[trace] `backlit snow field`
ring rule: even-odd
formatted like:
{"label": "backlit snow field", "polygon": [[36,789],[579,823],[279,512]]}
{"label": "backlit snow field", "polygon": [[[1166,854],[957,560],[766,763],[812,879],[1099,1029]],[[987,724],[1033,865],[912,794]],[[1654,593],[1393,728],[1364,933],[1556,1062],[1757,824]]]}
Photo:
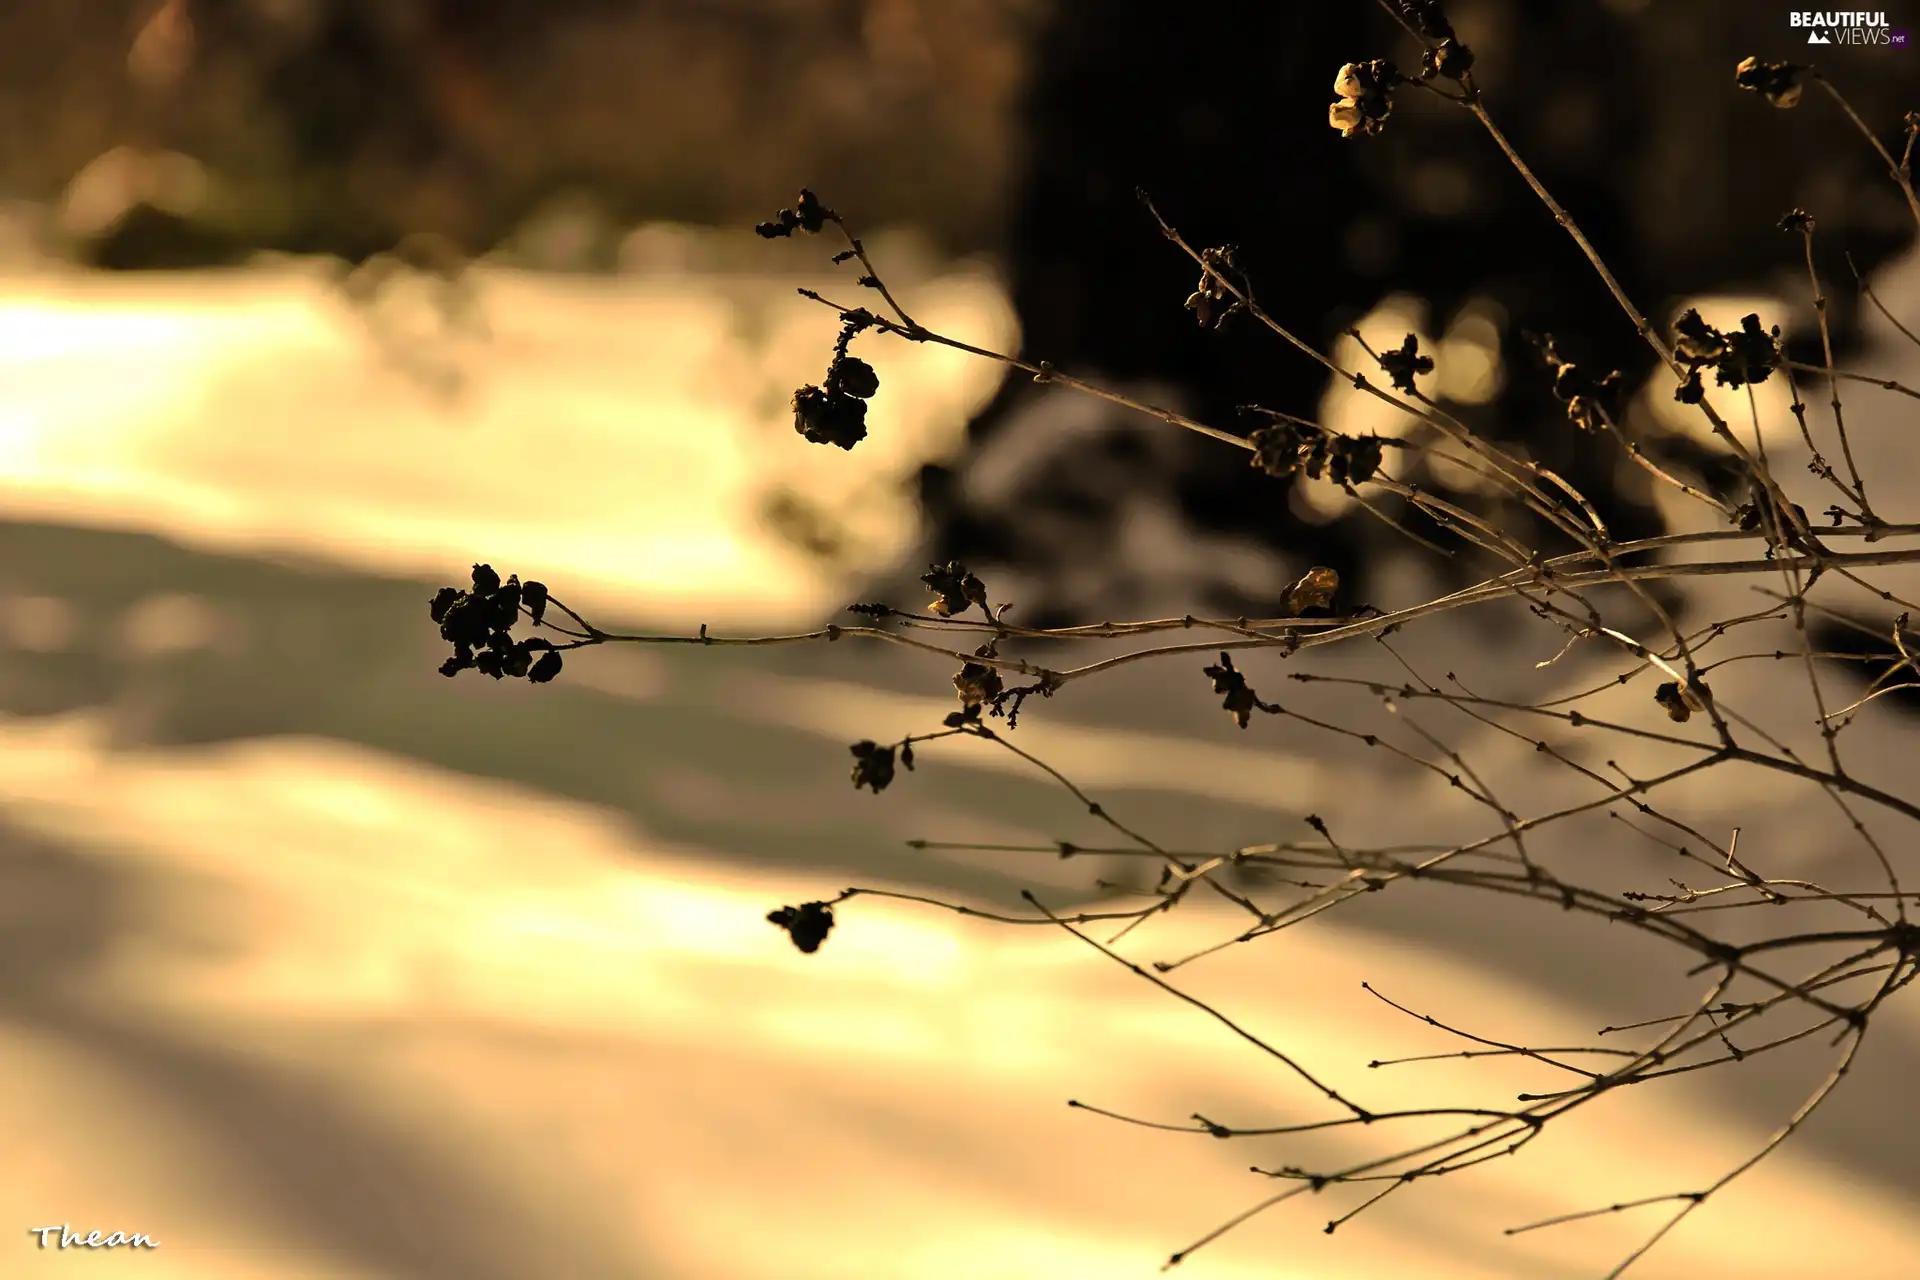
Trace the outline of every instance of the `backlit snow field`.
{"label": "backlit snow field", "polygon": [[[764,913],[857,883],[1001,904],[1025,886],[1066,907],[1123,860],[909,850],[909,837],[1013,843],[1096,837],[1071,799],[984,744],[939,744],[881,797],[850,791],[846,743],[932,727],[950,706],[947,666],[867,649],[587,651],[549,688],[440,677],[426,599],[476,558],[546,581],[572,605],[631,624],[737,632],[801,627],[860,597],[861,575],[913,557],[904,477],[953,448],[996,373],[951,352],[862,338],[883,379],[869,442],[847,455],[793,435],[785,399],[824,366],[834,319],[769,276],[663,273],[591,282],[484,273],[485,333],[424,344],[461,382],[450,394],[402,362],[304,266],[148,279],[25,272],[0,281],[0,988],[0,1275],[373,1280],[950,1280],[1153,1276],[1167,1255],[1277,1188],[1246,1169],[1371,1149],[1372,1133],[1286,1146],[1130,1128],[1065,1106],[1069,1098],[1178,1124],[1195,1112],[1250,1127],[1319,1117],[1314,1097],[1226,1030],[1054,930],[1001,927],[899,902],[854,901],[819,954],[800,956]],[[1692,999],[1685,955],[1635,948],[1594,922],[1407,888],[1183,971],[1185,983],[1373,1107],[1500,1103],[1556,1078],[1502,1058],[1368,1070],[1368,1061],[1463,1047],[1366,996],[1362,980],[1415,1009],[1500,1040],[1583,1044],[1600,1025],[1657,1017]],[[1290,1201],[1199,1253],[1174,1274],[1218,1280],[1595,1276],[1657,1223],[1654,1209],[1508,1238],[1502,1227],[1706,1183],[1753,1150],[1821,1078],[1821,1045],[1604,1100],[1511,1159],[1401,1192],[1329,1236],[1353,1195]],[[1487,819],[1440,783],[1272,718],[1237,732],[1187,659],[1133,668],[1032,707],[1018,738],[1136,826],[1182,848],[1299,839],[1310,811],[1362,844],[1480,831]],[[1899,1005],[1877,1019],[1853,1078],[1796,1140],[1692,1216],[1634,1276],[1897,1279],[1920,1270],[1920,1132],[1913,1121],[1920,1015]],[[1756,773],[1717,772],[1675,805],[1770,871],[1871,888],[1871,865],[1812,793]],[[1010,311],[985,271],[929,266],[907,285],[919,319],[989,347],[1016,341]],[[1862,387],[1849,404],[1883,511],[1920,510],[1911,403]],[[1591,684],[1599,665],[1529,670],[1558,646],[1450,620],[1410,644],[1438,671],[1510,653],[1535,692]],[[1530,809],[1586,793],[1519,745],[1427,708],[1412,709]],[[850,572],[822,569],[765,532],[754,516],[775,486],[815,499],[863,548]],[[1672,862],[1595,822],[1539,846],[1596,882],[1659,890]],[[1727,669],[1715,692],[1786,733],[1812,722],[1798,671],[1756,662]],[[1863,778],[1910,781],[1914,732],[1889,710],[1848,731]],[[1235,918],[1195,905],[1130,937],[1129,956],[1171,958],[1228,935]],[[35,1227],[153,1235],[149,1252],[37,1249]],[[1883,343],[1860,367],[1920,382],[1916,353]],[[1880,286],[1911,320],[1920,282],[1912,260]],[[1653,721],[1640,683],[1591,709]],[[1749,583],[1718,579],[1708,607],[1750,608]],[[1317,672],[1373,670],[1365,653],[1298,659]],[[1311,699],[1256,657],[1275,694]]]}

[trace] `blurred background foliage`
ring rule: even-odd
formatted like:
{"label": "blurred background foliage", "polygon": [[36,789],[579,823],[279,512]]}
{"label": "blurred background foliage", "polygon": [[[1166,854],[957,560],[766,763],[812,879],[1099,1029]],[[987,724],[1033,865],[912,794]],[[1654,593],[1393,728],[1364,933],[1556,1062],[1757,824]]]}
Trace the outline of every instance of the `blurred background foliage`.
{"label": "blurred background foliage", "polygon": [[810,182],[875,220],[920,225],[948,249],[976,248],[995,239],[1010,170],[1012,111],[1035,7],[1029,0],[657,0],[110,0],[78,6],[55,0],[21,0],[0,10],[0,182],[11,196],[58,207],[45,231],[83,261],[130,268],[228,263],[260,249],[337,254],[355,262],[417,233],[443,237],[469,254],[487,251],[544,222],[570,218],[576,242],[562,247],[550,233],[543,267],[611,267],[606,245],[580,233],[658,220],[738,225]]}

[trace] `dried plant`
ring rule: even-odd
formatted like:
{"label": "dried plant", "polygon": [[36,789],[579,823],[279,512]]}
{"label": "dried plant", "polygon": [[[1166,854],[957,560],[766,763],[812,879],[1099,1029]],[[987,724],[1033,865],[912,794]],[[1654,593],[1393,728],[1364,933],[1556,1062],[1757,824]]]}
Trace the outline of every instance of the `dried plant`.
{"label": "dried plant", "polygon": [[[794,394],[795,429],[809,441],[856,448],[882,376],[850,343],[885,337],[952,347],[1237,447],[1277,482],[1333,485],[1427,554],[1484,559],[1487,576],[1461,591],[1392,609],[1337,604],[1341,583],[1324,567],[1303,575],[1271,618],[1170,617],[1051,628],[1023,628],[962,563],[931,566],[925,606],[851,605],[859,621],[794,635],[621,635],[595,626],[546,592],[476,565],[471,589],[443,588],[432,610],[455,654],[441,670],[553,679],[564,651],[603,644],[775,645],[847,640],[899,645],[954,664],[957,705],[938,727],[889,743],[852,743],[852,785],[881,794],[915,766],[916,746],[956,738],[1018,756],[1114,833],[1111,845],[1037,845],[1032,853],[1129,857],[1157,864],[1158,878],[1140,907],[1066,913],[1026,892],[1030,915],[999,914],[887,890],[854,888],[769,915],[805,953],[824,944],[838,908],[861,896],[894,897],[1000,921],[1063,930],[1156,987],[1202,1009],[1325,1100],[1329,1118],[1288,1126],[1155,1124],[1221,1139],[1266,1138],[1359,1126],[1412,1131],[1449,1121],[1445,1135],[1327,1168],[1255,1168],[1284,1187],[1171,1256],[1170,1266],[1267,1208],[1298,1195],[1351,1185],[1361,1196],[1328,1231],[1398,1189],[1521,1151],[1553,1121],[1629,1085],[1738,1063],[1817,1036],[1833,1041],[1833,1070],[1761,1148],[1711,1183],[1513,1228],[1515,1232],[1656,1204],[1672,1209],[1648,1240],[1606,1274],[1620,1275],[1687,1215],[1792,1136],[1846,1075],[1876,1014],[1920,969],[1920,938],[1899,873],[1908,846],[1875,836],[1869,824],[1920,822],[1920,797],[1884,790],[1848,766],[1845,732],[1866,705],[1920,678],[1909,604],[1884,587],[1876,570],[1920,563],[1920,523],[1898,523],[1875,508],[1848,432],[1840,387],[1850,381],[1909,398],[1920,393],[1887,379],[1835,369],[1810,214],[1794,209],[1779,224],[1804,262],[1826,356],[1818,366],[1787,359],[1778,330],[1754,314],[1726,332],[1689,310],[1664,334],[1624,292],[1580,227],[1508,143],[1472,76],[1473,57],[1435,0],[1384,4],[1423,50],[1417,75],[1380,58],[1339,68],[1329,123],[1358,143],[1389,126],[1396,95],[1429,93],[1470,114],[1580,250],[1714,440],[1737,490],[1667,468],[1628,429],[1618,372],[1589,370],[1543,335],[1535,342],[1571,429],[1610,436],[1630,462],[1710,514],[1717,528],[1616,543],[1591,500],[1553,472],[1479,437],[1420,389],[1436,365],[1411,334],[1399,349],[1364,351],[1379,371],[1344,367],[1297,336],[1261,304],[1230,247],[1197,248],[1142,195],[1159,231],[1199,272],[1185,305],[1206,328],[1240,317],[1423,427],[1408,438],[1352,437],[1278,409],[1254,407],[1266,423],[1245,435],[926,328],[905,309],[840,215],[809,191],[757,231],[770,238],[838,232],[874,308],[800,291],[835,312],[842,326],[823,380]],[[1546,1048],[1502,1041],[1377,998],[1474,1046],[1442,1057],[1524,1057],[1565,1075],[1565,1088],[1520,1096],[1512,1107],[1373,1110],[1174,983],[1171,974],[1208,953],[1278,933],[1361,896],[1419,880],[1593,916],[1692,954],[1704,979],[1681,1013],[1600,1031],[1589,1045]],[[1426,770],[1467,796],[1486,817],[1479,835],[1419,851],[1369,846],[1309,815],[1314,840],[1204,851],[1157,843],[1015,741],[1024,707],[1120,666],[1159,658],[1192,664],[1242,731],[1259,715],[1287,718]],[[1765,872],[1756,855],[1693,825],[1663,798],[1711,770],[1761,770],[1803,787],[1842,817],[1870,882],[1837,887]],[[1618,665],[1595,688],[1549,700],[1479,695],[1452,673],[1432,679],[1391,639],[1452,611],[1505,604],[1518,606],[1569,652],[1582,645],[1616,654]],[[1339,689],[1395,715],[1395,738],[1313,716],[1261,695],[1234,656],[1262,650],[1283,657],[1374,642],[1393,673],[1384,679],[1292,671],[1292,681]],[[1426,702],[1531,750],[1589,790],[1583,801],[1530,813],[1507,806],[1499,783],[1407,711]],[[1539,831],[1605,813],[1625,839],[1662,844],[1699,868],[1692,881],[1618,892],[1593,882],[1594,856],[1571,868],[1537,855]],[[1708,682],[1717,667],[1754,659],[1790,660],[1804,677],[1820,754],[1799,752]],[[1197,955],[1143,966],[1115,950],[1122,936],[1201,893],[1246,913],[1245,927]],[[1898,160],[1815,68],[1747,59],[1735,84],[1787,109],[1816,86],[1876,150],[1920,223],[1910,167],[1920,116],[1909,113]],[[1827,651],[1810,639],[1809,615],[1853,623],[1847,598],[1860,593],[1903,609],[1863,651],[1881,667],[1851,706],[1835,706],[1816,663],[1864,656]],[[1811,479],[1782,476],[1769,465],[1753,384],[1786,380]],[[1763,608],[1683,626],[1687,584],[1726,574],[1765,581]],[[1479,511],[1422,490],[1396,464],[1425,454],[1473,470],[1501,497]],[[1580,746],[1597,739],[1663,748],[1675,762],[1645,775],[1582,763]],[[1580,705],[1645,677],[1644,716],[1599,718]],[[1796,649],[1727,654],[1732,640],[1775,623],[1792,628]],[[1751,421],[1737,429],[1707,398],[1706,375],[1719,387],[1747,388]],[[1076,666],[1038,660],[1073,644],[1121,647]],[[1796,378],[1824,384],[1832,421],[1815,424]],[[512,639],[521,617],[560,639]],[[1558,542],[1534,546],[1516,528],[1549,529]],[[1120,934],[1097,940],[1089,926],[1116,922]],[[1829,521],[1816,527],[1806,512],[1819,500]],[[1002,848],[916,840],[918,847]]]}

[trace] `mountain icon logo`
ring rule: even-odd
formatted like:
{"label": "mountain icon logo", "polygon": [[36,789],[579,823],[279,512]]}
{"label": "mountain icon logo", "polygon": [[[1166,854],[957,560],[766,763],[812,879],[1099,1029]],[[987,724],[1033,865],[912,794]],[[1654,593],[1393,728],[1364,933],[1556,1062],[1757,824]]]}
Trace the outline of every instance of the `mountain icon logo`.
{"label": "mountain icon logo", "polygon": [[1823,45],[1831,43],[1828,37],[1822,34],[1817,30],[1812,30],[1809,36],[1808,43],[1811,45]]}

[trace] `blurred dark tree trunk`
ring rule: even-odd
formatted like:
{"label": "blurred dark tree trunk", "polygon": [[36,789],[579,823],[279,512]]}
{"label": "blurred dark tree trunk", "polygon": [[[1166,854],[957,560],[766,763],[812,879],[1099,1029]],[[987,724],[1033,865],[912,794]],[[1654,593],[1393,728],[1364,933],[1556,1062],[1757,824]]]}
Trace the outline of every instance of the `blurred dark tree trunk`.
{"label": "blurred dark tree trunk", "polygon": [[[1572,428],[1522,330],[1554,334],[1567,358],[1642,382],[1654,360],[1575,246],[1468,114],[1422,94],[1403,92],[1382,137],[1343,139],[1326,122],[1335,72],[1345,62],[1385,55],[1413,64],[1418,50],[1375,4],[1272,3],[1169,5],[1060,0],[1036,47],[1026,109],[1028,159],[1010,230],[1011,283],[1028,359],[1173,394],[1192,415],[1227,429],[1254,426],[1235,409],[1250,402],[1314,418],[1328,375],[1244,317],[1221,332],[1202,331],[1181,304],[1199,273],[1155,228],[1134,195],[1142,187],[1195,246],[1235,243],[1266,310],[1322,350],[1390,291],[1427,300],[1433,337],[1469,302],[1503,312],[1504,391],[1492,404],[1449,406],[1484,435],[1514,441],[1599,501],[1618,539],[1657,533],[1658,518],[1636,473],[1622,486],[1618,443]],[[1733,86],[1733,66],[1744,53],[1802,57],[1781,14],[1730,22],[1723,6],[1701,3],[1623,13],[1633,4],[1451,5],[1494,115],[1656,324],[1674,298],[1711,291],[1770,290],[1805,299],[1798,247],[1775,223],[1795,203],[1814,211],[1842,343],[1854,327],[1841,247],[1867,272],[1911,240],[1912,226],[1870,148],[1824,100],[1784,113]],[[1028,619],[1096,616],[1138,584],[1112,555],[1143,491],[1169,497],[1193,532],[1246,539],[1305,564],[1331,564],[1363,590],[1364,562],[1391,532],[1359,512],[1327,525],[1305,522],[1290,509],[1287,485],[1250,469],[1246,454],[1112,409],[1106,431],[1051,431],[1041,402],[1062,395],[1013,378],[971,428],[968,452],[955,466],[927,468],[922,485],[935,555],[1014,568],[1026,582]],[[1881,49],[1830,68],[1872,120],[1898,122],[1894,54]],[[1221,578],[1195,604],[1239,613],[1269,610],[1276,601]],[[1675,464],[1713,469],[1699,449],[1674,440]],[[1480,577],[1486,557],[1462,555],[1460,573]],[[1013,448],[1010,432],[1040,437]]]}

